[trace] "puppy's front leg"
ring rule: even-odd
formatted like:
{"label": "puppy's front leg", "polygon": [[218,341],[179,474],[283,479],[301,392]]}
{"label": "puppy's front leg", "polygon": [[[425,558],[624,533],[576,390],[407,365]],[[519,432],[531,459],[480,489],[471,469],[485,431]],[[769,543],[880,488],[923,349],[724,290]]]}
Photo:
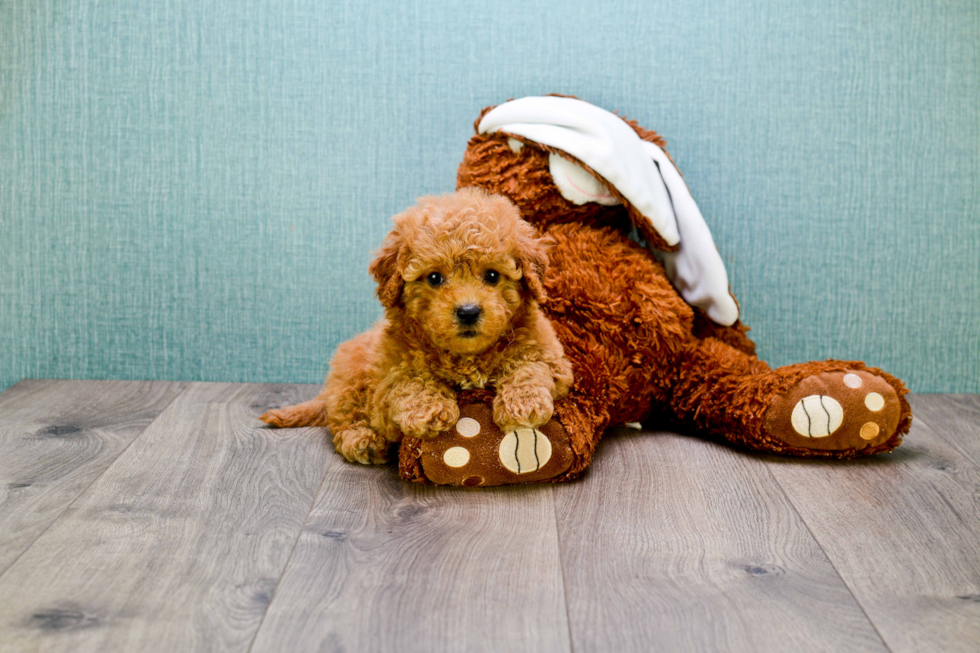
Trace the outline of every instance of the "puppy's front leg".
{"label": "puppy's front leg", "polygon": [[550,420],[554,409],[553,403],[556,392],[555,381],[549,366],[543,362],[528,362],[514,369],[500,379],[496,385],[496,396],[493,403],[494,421],[505,433],[521,427],[537,428]]}
{"label": "puppy's front leg", "polygon": [[403,380],[393,385],[389,391],[386,402],[390,419],[399,430],[406,435],[418,438],[431,438],[452,427],[459,420],[459,411],[455,395],[445,384],[433,379],[424,377]]}

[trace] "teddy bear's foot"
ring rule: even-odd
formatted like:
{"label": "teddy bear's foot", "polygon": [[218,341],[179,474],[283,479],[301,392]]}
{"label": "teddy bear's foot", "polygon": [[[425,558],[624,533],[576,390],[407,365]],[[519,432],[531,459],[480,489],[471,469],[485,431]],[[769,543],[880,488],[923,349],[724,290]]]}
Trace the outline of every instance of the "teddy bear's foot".
{"label": "teddy bear's foot", "polygon": [[435,484],[474,486],[488,486],[546,481],[557,477],[567,471],[572,463],[573,455],[567,434],[562,426],[554,419],[536,429],[520,428],[504,433],[494,422],[491,408],[482,402],[461,407],[459,419],[452,428],[434,438],[421,441],[420,463],[424,477]]}
{"label": "teddy bear's foot", "polygon": [[764,421],[765,436],[794,448],[831,452],[858,452],[866,450],[880,451],[898,429],[903,408],[898,393],[886,379],[861,369],[835,372],[826,372],[806,377],[784,394],[777,398],[766,413]]}

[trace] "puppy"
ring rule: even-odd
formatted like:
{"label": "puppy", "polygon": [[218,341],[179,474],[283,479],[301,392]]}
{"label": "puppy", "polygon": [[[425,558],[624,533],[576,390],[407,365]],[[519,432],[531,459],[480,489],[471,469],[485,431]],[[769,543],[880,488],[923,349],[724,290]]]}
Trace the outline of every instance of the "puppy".
{"label": "puppy", "polygon": [[545,298],[541,280],[547,263],[546,246],[509,200],[471,187],[442,197],[428,197],[394,218],[395,225],[369,269],[378,284],[377,295],[385,309],[385,318],[373,328],[338,347],[321,393],[309,402],[266,412],[259,418],[274,427],[329,426],[337,451],[349,460],[366,464],[386,462],[390,445],[405,435],[429,439],[452,427],[459,419],[456,391],[491,386],[495,389],[493,419],[505,433],[521,427],[537,428],[552,418],[553,402],[569,393],[573,372],[552,327],[538,305]]}

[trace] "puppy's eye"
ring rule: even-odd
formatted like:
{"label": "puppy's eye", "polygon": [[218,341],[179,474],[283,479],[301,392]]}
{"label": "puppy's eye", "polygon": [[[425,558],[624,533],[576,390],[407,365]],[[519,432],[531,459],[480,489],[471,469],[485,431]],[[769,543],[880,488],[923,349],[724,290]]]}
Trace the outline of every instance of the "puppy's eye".
{"label": "puppy's eye", "polygon": [[484,280],[487,284],[491,285],[495,285],[500,279],[500,273],[495,270],[487,270],[484,275]]}
{"label": "puppy's eye", "polygon": [[429,285],[433,287],[439,286],[444,283],[444,278],[439,272],[433,272],[427,275],[426,280]]}

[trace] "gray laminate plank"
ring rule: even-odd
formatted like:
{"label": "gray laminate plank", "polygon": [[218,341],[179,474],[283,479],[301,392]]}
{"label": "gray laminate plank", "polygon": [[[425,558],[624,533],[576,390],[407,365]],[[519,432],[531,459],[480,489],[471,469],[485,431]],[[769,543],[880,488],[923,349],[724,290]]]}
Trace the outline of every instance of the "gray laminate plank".
{"label": "gray laminate plank", "polygon": [[307,387],[194,383],[187,388],[79,499],[72,513],[59,520],[14,563],[0,581],[0,651],[126,651],[247,650],[315,498],[332,452],[321,429],[278,431],[265,428],[255,419],[266,407],[305,398],[315,389]]}
{"label": "gray laminate plank", "polygon": [[668,433],[646,433],[609,436],[601,445],[591,471],[581,483],[555,488],[561,551],[573,648],[580,651],[884,651],[885,647],[864,614],[760,459],[715,443]]}
{"label": "gray laminate plank", "polygon": [[769,470],[779,482],[891,650],[897,653],[920,651],[980,651],[980,469],[920,420],[916,420],[903,445],[893,453],[848,462],[789,460],[770,460]]}
{"label": "gray laminate plank", "polygon": [[319,498],[297,546],[253,647],[253,653],[306,650],[403,652],[517,651],[569,651],[568,630],[559,564],[552,487],[545,485],[474,489],[423,486],[402,482],[392,467],[368,468],[338,460],[330,467]]}
{"label": "gray laminate plank", "polygon": [[66,513],[73,502],[85,491],[180,392],[186,384],[162,382],[29,380],[20,382],[0,395],[0,576],[49,526]]}
{"label": "gray laminate plank", "polygon": [[922,421],[936,433],[978,465],[980,465],[980,395],[972,394],[948,395],[908,395],[913,411],[913,421]]}

